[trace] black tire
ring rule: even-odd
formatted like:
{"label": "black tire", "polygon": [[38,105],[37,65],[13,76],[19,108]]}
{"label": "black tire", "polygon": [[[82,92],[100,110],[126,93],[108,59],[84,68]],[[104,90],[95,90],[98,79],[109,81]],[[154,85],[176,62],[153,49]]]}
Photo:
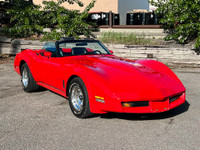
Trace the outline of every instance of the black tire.
{"label": "black tire", "polygon": [[[36,82],[33,77],[27,64],[25,63],[24,63],[21,68],[21,79],[22,87],[25,92],[34,92],[38,90],[40,86],[36,84]],[[25,76],[27,76],[26,81],[28,82],[26,82],[22,79],[25,79],[23,75],[23,72],[25,75],[25,71],[27,75]]]}
{"label": "black tire", "polygon": [[[74,115],[79,118],[87,118],[91,116],[92,116],[92,114],[90,110],[88,94],[86,87],[83,81],[78,77],[75,78],[71,80],[73,81],[70,82],[69,89],[69,102],[71,110]],[[82,95],[81,98],[80,97],[79,95],[79,97],[79,98],[72,98],[75,96],[73,96],[75,92],[73,92],[75,88],[79,88],[77,89],[80,90],[81,94],[78,94],[81,95]],[[77,102],[78,100],[76,99],[79,99],[81,99],[81,103],[82,101],[81,107],[82,109],[81,110],[77,110],[78,108],[74,105],[79,103],[74,103],[74,99]]]}

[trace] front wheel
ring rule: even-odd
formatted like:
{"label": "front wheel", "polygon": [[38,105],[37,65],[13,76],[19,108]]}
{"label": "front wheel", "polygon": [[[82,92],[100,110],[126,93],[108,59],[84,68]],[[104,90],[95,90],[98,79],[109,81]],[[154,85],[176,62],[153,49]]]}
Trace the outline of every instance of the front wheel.
{"label": "front wheel", "polygon": [[76,77],[70,82],[69,89],[69,101],[70,107],[74,115],[79,118],[87,118],[91,116],[92,114],[90,110],[89,101],[87,90],[83,81],[78,77]]}

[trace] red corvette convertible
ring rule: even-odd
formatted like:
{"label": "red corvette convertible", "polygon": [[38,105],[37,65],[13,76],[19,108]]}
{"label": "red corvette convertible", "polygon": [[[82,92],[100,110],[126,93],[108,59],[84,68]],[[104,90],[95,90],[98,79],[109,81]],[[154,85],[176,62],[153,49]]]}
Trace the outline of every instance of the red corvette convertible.
{"label": "red corvette convertible", "polygon": [[184,103],[185,101],[185,93],[186,89],[176,75],[166,66],[158,61],[150,60],[130,60],[114,56],[111,51],[106,48],[99,40],[82,40],[66,39],[64,40],[45,44],[44,48],[40,50],[35,50],[27,49],[17,54],[15,59],[14,66],[16,72],[20,74],[23,89],[27,92],[32,92],[38,90],[39,86],[44,87],[69,99],[70,108],[75,116],[79,118],[85,118],[90,116],[94,113],[102,114],[108,112],[131,113],[157,113],[170,110]]}

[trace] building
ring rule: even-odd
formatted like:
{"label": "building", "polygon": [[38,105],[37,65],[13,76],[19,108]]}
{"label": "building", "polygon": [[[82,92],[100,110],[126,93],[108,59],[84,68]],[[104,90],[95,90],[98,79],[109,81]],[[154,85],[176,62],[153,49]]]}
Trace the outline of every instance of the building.
{"label": "building", "polygon": [[[120,14],[120,23],[121,25],[125,25],[126,23],[126,13],[135,9],[144,9],[149,10],[149,4],[148,0],[96,0],[95,6],[89,11],[94,12],[107,12],[111,11],[114,13]],[[83,11],[85,7],[79,7],[77,4],[71,5],[67,3],[65,4],[64,5],[65,8]],[[93,0],[81,0],[84,4],[84,6],[86,6]],[[42,4],[42,1],[44,0],[34,0],[32,1],[36,4]]]}
{"label": "building", "polygon": [[[156,10],[157,8],[154,6],[150,4],[149,6],[149,10],[152,11]],[[154,0],[156,2],[159,0]]]}

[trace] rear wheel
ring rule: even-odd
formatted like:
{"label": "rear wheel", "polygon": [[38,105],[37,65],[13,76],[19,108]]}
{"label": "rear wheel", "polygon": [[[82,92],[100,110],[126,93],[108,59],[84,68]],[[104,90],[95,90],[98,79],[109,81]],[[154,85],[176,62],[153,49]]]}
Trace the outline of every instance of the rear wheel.
{"label": "rear wheel", "polygon": [[21,68],[21,81],[23,90],[27,92],[33,92],[38,90],[39,89],[39,85],[36,84],[36,82],[33,77],[31,73],[27,64],[25,63],[24,63]]}
{"label": "rear wheel", "polygon": [[79,118],[87,118],[91,116],[92,114],[90,110],[89,101],[87,90],[83,81],[78,77],[76,77],[70,82],[69,89],[69,101],[70,107],[74,115]]}

